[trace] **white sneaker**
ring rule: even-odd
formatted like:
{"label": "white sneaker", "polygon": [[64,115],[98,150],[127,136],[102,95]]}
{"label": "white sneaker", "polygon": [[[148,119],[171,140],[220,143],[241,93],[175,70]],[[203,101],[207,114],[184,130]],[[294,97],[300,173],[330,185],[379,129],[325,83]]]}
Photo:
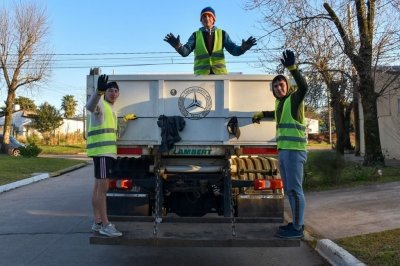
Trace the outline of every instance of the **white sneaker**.
{"label": "white sneaker", "polygon": [[99,232],[102,226],[101,224],[98,224],[94,222],[92,225],[91,230],[97,232]]}
{"label": "white sneaker", "polygon": [[122,233],[115,228],[115,225],[114,225],[110,223],[105,226],[102,226],[100,230],[99,231],[100,234],[103,235],[111,237],[115,237],[122,236]]}

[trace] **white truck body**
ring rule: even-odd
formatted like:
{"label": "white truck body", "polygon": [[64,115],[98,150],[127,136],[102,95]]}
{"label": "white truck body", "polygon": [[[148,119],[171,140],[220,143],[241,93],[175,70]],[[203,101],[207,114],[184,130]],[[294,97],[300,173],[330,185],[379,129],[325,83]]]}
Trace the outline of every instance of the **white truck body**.
{"label": "white truck body", "polygon": [[[157,236],[159,221],[168,221],[173,214],[183,219],[222,216],[221,220],[232,224],[232,235],[234,235],[234,221],[247,218],[263,222],[283,222],[283,186],[279,173],[277,159],[269,156],[276,155],[276,123],[271,119],[264,119],[259,123],[252,123],[254,112],[275,110],[275,99],[271,90],[272,75],[248,75],[238,74],[201,76],[176,74],[160,75],[109,75],[109,81],[117,81],[121,93],[113,107],[120,121],[124,115],[133,113],[139,118],[128,121],[117,143],[119,160],[115,171],[119,179],[125,179],[129,181],[115,181],[107,194],[108,214],[115,218],[123,216],[133,218],[148,216],[154,216],[154,234]],[[183,130],[178,132],[181,139],[174,143],[174,147],[167,151],[160,152],[163,141],[162,130],[158,125],[161,116],[176,117],[184,120],[185,124]],[[123,232],[128,235],[121,240],[113,240],[113,244],[131,244],[144,243],[142,238],[135,242],[135,233]],[[87,80],[87,95],[88,99],[96,90],[98,75],[88,75]],[[103,244],[112,243],[94,235],[90,242]],[[190,244],[177,238],[175,242],[169,236],[166,241],[186,245]],[[221,245],[232,244],[229,239],[222,241]],[[132,225],[120,224],[120,228],[130,228]],[[262,241],[264,246],[275,241]],[[211,240],[205,245],[216,243]]]}
{"label": "white truck body", "polygon": [[[271,120],[263,121],[259,124],[253,123],[251,118],[254,113],[263,110],[274,110],[274,103],[275,99],[272,93],[270,83],[273,77],[269,75],[217,75],[199,76],[178,74],[180,75],[110,75],[109,79],[117,82],[120,88],[120,96],[114,106],[119,118],[128,113],[135,113],[140,118],[128,124],[125,132],[118,141],[119,146],[137,145],[142,146],[155,146],[161,144],[160,128],[156,127],[159,115],[185,117],[186,126],[180,134],[182,140],[175,145],[181,145],[239,146],[243,145],[272,146],[276,145],[275,138],[275,122]],[[226,127],[229,119],[233,116],[237,116],[241,134],[239,138],[229,134]],[[96,90],[97,76],[88,76],[88,97]],[[194,100],[195,95],[199,105],[186,109]]]}

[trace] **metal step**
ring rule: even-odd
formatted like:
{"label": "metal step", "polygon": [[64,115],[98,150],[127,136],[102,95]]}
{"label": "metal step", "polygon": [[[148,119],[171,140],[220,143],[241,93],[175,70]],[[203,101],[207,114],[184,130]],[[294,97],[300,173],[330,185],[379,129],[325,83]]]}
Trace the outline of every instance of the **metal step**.
{"label": "metal step", "polygon": [[[231,218],[229,217],[218,216],[217,214],[209,213],[202,217],[182,217],[172,213],[170,213],[166,216],[163,216],[162,219],[163,223],[231,223]],[[235,223],[283,223],[283,217],[235,217]],[[133,216],[113,215],[109,215],[109,219],[113,222],[153,222],[154,218],[150,216]]]}
{"label": "metal step", "polygon": [[235,223],[235,229],[236,235],[232,237],[232,228],[230,223],[212,223],[208,222],[202,223],[167,222],[164,220],[158,226],[158,231],[157,235],[153,235],[153,223],[149,222],[115,222],[117,229],[123,232],[123,237],[105,237],[95,233],[90,239],[90,244],[111,245],[144,246],[171,247],[293,247],[300,246],[300,240],[289,240],[278,238],[274,236],[280,223]]}

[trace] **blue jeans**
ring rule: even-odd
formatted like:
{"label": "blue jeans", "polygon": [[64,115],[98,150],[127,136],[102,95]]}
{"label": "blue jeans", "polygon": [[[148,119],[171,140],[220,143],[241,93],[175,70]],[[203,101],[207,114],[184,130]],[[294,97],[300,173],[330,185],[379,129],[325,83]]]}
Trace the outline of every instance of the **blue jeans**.
{"label": "blue jeans", "polygon": [[292,214],[292,221],[295,226],[300,226],[304,225],[304,219],[305,199],[302,185],[303,181],[304,165],[306,161],[307,157],[307,151],[289,150],[279,150],[279,154],[280,174],[283,182],[285,194],[288,196]]}

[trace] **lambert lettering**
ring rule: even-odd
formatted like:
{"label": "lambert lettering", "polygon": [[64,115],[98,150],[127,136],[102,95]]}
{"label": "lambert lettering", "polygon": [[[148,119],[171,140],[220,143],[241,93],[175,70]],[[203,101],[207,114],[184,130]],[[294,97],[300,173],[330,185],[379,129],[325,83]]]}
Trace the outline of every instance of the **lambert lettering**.
{"label": "lambert lettering", "polygon": [[178,155],[211,155],[211,149],[175,149],[173,153],[173,154]]}

